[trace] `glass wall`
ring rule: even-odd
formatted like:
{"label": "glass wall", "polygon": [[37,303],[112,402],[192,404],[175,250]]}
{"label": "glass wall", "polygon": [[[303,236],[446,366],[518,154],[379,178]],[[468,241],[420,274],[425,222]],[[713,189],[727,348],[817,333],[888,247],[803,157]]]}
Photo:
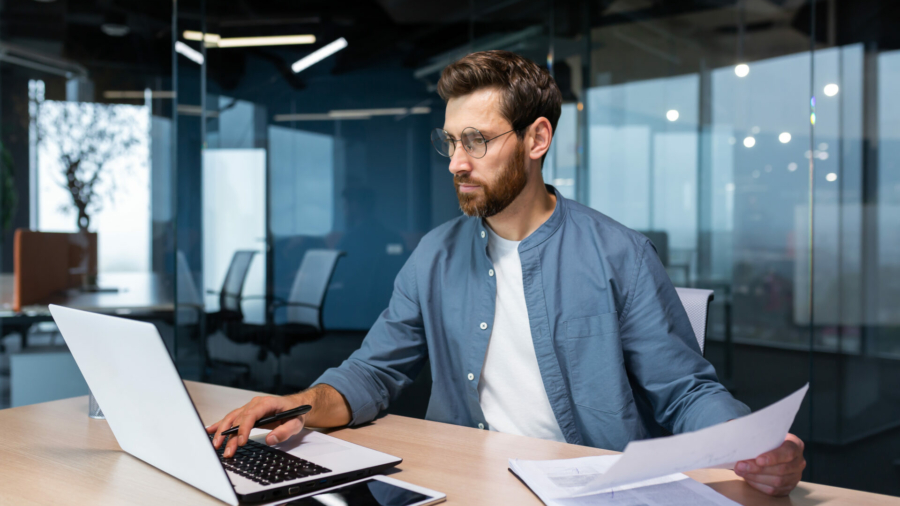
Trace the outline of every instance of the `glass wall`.
{"label": "glass wall", "polygon": [[[887,0],[754,0],[661,2],[636,0],[480,0],[451,9],[426,2],[240,3],[209,0],[90,5],[12,0],[0,5],[0,254],[2,407],[84,392],[18,392],[14,364],[25,352],[65,358],[63,344],[45,309],[53,301],[155,322],[185,378],[278,393],[300,389],[355,350],[390,298],[394,277],[426,232],[460,214],[447,162],[430,147],[429,130],[444,123],[444,104],[435,91],[441,69],[468,51],[510,49],[550,69],[565,101],[543,177],[563,193],[649,236],[675,285],[715,289],[706,353],[727,388],[756,410],[811,381],[811,392],[792,430],[808,442],[806,480],[898,495],[900,336],[900,100],[891,92],[900,79],[900,45],[891,29],[900,11]],[[390,411],[423,417],[431,388],[428,367]],[[57,283],[39,292],[28,292],[36,272],[53,271]],[[38,260],[30,251],[49,251],[49,243],[66,253]]]}

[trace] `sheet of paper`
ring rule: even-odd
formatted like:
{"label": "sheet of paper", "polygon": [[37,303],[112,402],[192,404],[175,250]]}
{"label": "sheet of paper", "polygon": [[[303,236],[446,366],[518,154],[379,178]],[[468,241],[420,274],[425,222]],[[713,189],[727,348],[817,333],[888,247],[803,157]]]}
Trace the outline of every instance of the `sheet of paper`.
{"label": "sheet of paper", "polygon": [[619,455],[560,460],[533,461],[509,459],[509,468],[526,483],[533,492],[548,506],[586,506],[600,503],[605,504],[627,506],[641,505],[652,506],[662,505],[673,506],[732,506],[736,504],[713,490],[679,473],[611,489],[586,496],[572,497],[584,484],[608,471],[620,457]]}
{"label": "sheet of paper", "polygon": [[592,479],[577,491],[577,495],[589,495],[601,490],[695,469],[732,465],[738,461],[754,458],[781,445],[785,438],[809,386],[809,384],[785,398],[761,410],[741,418],[693,432],[667,437],[632,442],[627,445],[620,459],[603,474]]}

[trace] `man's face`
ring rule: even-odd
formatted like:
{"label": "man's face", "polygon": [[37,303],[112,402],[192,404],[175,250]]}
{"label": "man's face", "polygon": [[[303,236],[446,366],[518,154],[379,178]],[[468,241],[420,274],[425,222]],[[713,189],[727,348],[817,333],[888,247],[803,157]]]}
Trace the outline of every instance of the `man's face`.
{"label": "man's face", "polygon": [[[485,156],[479,159],[474,157],[458,141],[448,169],[454,176],[454,182],[461,209],[466,215],[486,218],[503,211],[521,193],[527,182],[523,144],[513,132],[488,142]],[[450,99],[447,104],[445,123],[443,129],[456,139],[460,138],[464,129],[471,127],[478,129],[487,140],[512,129],[510,123],[499,114],[499,93],[493,89],[482,89],[465,96]]]}

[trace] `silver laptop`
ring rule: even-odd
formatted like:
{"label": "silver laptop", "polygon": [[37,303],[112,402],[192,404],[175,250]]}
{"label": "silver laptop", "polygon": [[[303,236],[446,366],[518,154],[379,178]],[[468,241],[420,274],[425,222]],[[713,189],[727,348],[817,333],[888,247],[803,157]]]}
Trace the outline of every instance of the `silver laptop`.
{"label": "silver laptop", "polygon": [[50,311],[87,383],[98,402],[120,447],[126,452],[230,505],[281,499],[331,486],[377,473],[400,463],[401,459],[312,431],[306,430],[281,444],[269,448],[260,438],[252,438],[234,458],[224,459],[215,449],[155,326],[149,323],[102,315],[51,305]]}

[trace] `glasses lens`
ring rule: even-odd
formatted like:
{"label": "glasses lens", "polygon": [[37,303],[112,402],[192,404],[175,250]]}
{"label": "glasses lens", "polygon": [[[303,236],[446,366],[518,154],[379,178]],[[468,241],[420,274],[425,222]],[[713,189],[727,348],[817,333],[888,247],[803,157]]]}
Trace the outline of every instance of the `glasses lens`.
{"label": "glasses lens", "polygon": [[486,153],[486,142],[484,137],[479,130],[472,127],[468,127],[462,132],[461,141],[466,150],[475,158],[482,158]]}
{"label": "glasses lens", "polygon": [[447,157],[451,157],[456,143],[452,141],[447,133],[441,129],[437,128],[432,131],[431,137],[431,141],[434,147],[440,155]]}

